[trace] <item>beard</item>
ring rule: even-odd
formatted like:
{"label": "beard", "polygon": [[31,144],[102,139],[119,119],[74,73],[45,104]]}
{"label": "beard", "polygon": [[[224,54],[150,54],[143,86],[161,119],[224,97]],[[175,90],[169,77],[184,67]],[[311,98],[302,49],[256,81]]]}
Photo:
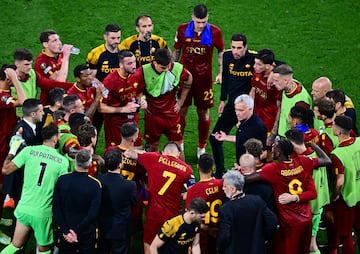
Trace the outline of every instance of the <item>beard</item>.
{"label": "beard", "polygon": [[143,36],[146,41],[147,41],[151,39],[151,34],[152,36],[151,32],[146,32],[148,33],[144,33]]}
{"label": "beard", "polygon": [[59,139],[55,145],[55,149],[58,149],[60,144],[59,143]]}
{"label": "beard", "polygon": [[125,68],[125,72],[129,74],[134,74],[136,69],[130,68],[126,69]]}

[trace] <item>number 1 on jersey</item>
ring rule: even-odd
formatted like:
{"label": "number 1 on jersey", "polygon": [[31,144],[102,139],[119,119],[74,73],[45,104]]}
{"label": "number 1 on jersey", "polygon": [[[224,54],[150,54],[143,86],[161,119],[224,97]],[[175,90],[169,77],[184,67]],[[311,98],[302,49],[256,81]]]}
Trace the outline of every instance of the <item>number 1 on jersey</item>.
{"label": "number 1 on jersey", "polygon": [[40,163],[41,169],[39,177],[37,184],[39,186],[41,186],[44,174],[47,164],[47,163],[42,162]]}

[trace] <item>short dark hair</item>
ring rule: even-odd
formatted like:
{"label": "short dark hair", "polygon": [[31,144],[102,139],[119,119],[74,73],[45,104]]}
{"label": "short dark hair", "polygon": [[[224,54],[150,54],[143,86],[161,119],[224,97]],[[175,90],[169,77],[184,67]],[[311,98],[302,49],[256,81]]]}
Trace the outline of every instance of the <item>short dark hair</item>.
{"label": "short dark hair", "polygon": [[78,134],[79,128],[82,125],[89,122],[89,119],[85,114],[76,112],[74,113],[72,113],[69,117],[68,122],[71,129],[71,133],[75,134],[76,135]]}
{"label": "short dark hair", "polygon": [[127,139],[133,136],[138,131],[138,127],[137,123],[133,122],[127,122],[122,125],[120,129],[121,135],[122,138]]}
{"label": "short dark hair", "polygon": [[24,61],[22,60],[32,61],[33,59],[33,55],[28,49],[24,48],[17,48],[19,49],[15,49],[17,50],[15,51],[13,56],[15,61]]}
{"label": "short dark hair", "polygon": [[314,99],[313,105],[314,103],[314,107],[318,107],[318,110],[321,115],[325,115],[327,118],[331,118],[334,116],[335,112],[335,102],[327,98],[320,98],[315,100]]}
{"label": "short dark hair", "polygon": [[298,129],[294,128],[291,129],[287,131],[286,131],[285,135],[288,140],[293,142],[298,145],[302,145],[304,142],[304,135],[302,131]]}
{"label": "short dark hair", "polygon": [[23,115],[26,116],[30,116],[32,112],[36,112],[41,104],[40,100],[31,98],[25,100],[22,106]]}
{"label": "short dark hair", "polygon": [[344,135],[349,135],[350,132],[353,126],[352,118],[348,116],[344,115],[340,116],[336,116],[334,120],[334,123],[339,129],[340,127]]}
{"label": "short dark hair", "polygon": [[74,108],[76,101],[80,99],[77,95],[73,94],[68,94],[70,95],[65,96],[63,100],[63,108],[66,112],[70,112],[70,110]]}
{"label": "short dark hair", "polygon": [[209,210],[209,206],[207,205],[205,200],[199,197],[197,197],[192,200],[191,201],[188,207],[189,212],[190,211],[193,211],[198,214],[203,214],[208,212]]}
{"label": "short dark hair", "polygon": [[107,34],[110,32],[117,32],[121,31],[121,30],[120,26],[114,23],[106,25],[104,33]]}
{"label": "short dark hair", "polygon": [[256,54],[255,58],[260,60],[265,64],[273,64],[275,59],[275,55],[273,51],[271,49],[265,48],[261,50]]}
{"label": "short dark hair", "polygon": [[237,34],[233,34],[231,38],[231,41],[242,41],[244,46],[248,45],[247,44],[247,38],[244,34],[240,33],[235,33]]}
{"label": "short dark hair", "polygon": [[158,48],[155,53],[155,58],[154,60],[159,64],[165,66],[169,65],[171,61],[171,54],[169,50],[170,49],[164,48]]}
{"label": "short dark hair", "polygon": [[48,42],[49,40],[49,36],[55,34],[57,34],[57,32],[53,30],[47,29],[49,30],[45,30],[40,33],[40,41],[41,43]]}
{"label": "short dark hair", "polygon": [[210,154],[204,153],[199,157],[198,162],[199,170],[204,173],[206,174],[212,172],[214,164],[214,160],[212,156]]}
{"label": "short dark hair", "polygon": [[279,140],[275,146],[275,148],[278,148],[282,153],[285,157],[288,157],[292,154],[293,150],[293,146],[290,141],[286,140],[280,140],[280,142]]}
{"label": "short dark hair", "polygon": [[49,140],[54,136],[59,134],[59,130],[57,126],[54,124],[50,124],[43,128],[42,128],[41,132],[42,140],[45,141]]}
{"label": "short dark hair", "polygon": [[256,158],[259,158],[262,153],[263,149],[263,145],[261,141],[255,138],[251,138],[247,140],[243,145],[245,149],[248,153],[252,155]]}
{"label": "short dark hair", "polygon": [[134,56],[133,52],[132,52],[128,50],[120,50],[117,55],[118,57],[119,63],[120,63],[125,59],[123,58],[130,57]]}
{"label": "short dark hair", "polygon": [[91,139],[97,136],[96,128],[91,124],[87,122],[86,122],[78,127],[77,135],[78,141],[80,145],[81,146],[85,147],[91,144],[92,142],[92,140]]}
{"label": "short dark hair", "polygon": [[73,74],[74,72],[74,77],[77,78],[79,78],[82,73],[82,71],[89,69],[89,67],[88,66],[84,64],[79,64],[81,65],[77,65],[74,69]]}
{"label": "short dark hair", "polygon": [[10,68],[11,68],[15,70],[17,69],[15,65],[13,64],[4,64],[1,66],[0,73],[0,80],[4,81],[5,79],[6,81],[6,76],[5,69]]}
{"label": "short dark hair", "polygon": [[56,87],[52,89],[51,89],[48,94],[49,105],[52,106],[54,106],[56,102],[60,101],[61,103],[63,100],[64,96],[66,93],[66,91],[62,88]]}
{"label": "short dark hair", "polygon": [[272,71],[273,73],[277,73],[281,75],[286,75],[293,74],[293,70],[292,69],[289,65],[283,64],[276,66]]}
{"label": "short dark hair", "polygon": [[193,9],[193,13],[196,18],[202,19],[207,18],[205,17],[209,14],[208,13],[207,7],[203,4],[198,4],[200,5],[196,5]]}
{"label": "short dark hair", "polygon": [[338,89],[333,89],[335,90],[332,90],[326,93],[326,97],[333,99],[335,103],[336,103],[340,102],[342,106],[345,104],[345,94],[342,90]]}
{"label": "short dark hair", "polygon": [[302,123],[307,125],[308,127],[313,128],[314,124],[314,115],[313,111],[302,106],[294,106],[290,109],[290,113],[289,114],[292,118],[299,119],[303,122]]}
{"label": "short dark hair", "polygon": [[152,21],[152,17],[150,15],[146,14],[142,14],[138,16],[135,21],[135,25],[138,26],[139,26],[139,23],[140,19],[145,18],[150,18]]}
{"label": "short dark hair", "polygon": [[113,149],[109,151],[104,155],[105,167],[107,170],[112,171],[116,170],[121,162],[122,162],[122,156],[121,152],[117,149]]}
{"label": "short dark hair", "polygon": [[76,154],[75,158],[75,162],[76,168],[87,169],[88,169],[92,160],[92,156],[88,150],[84,149],[82,149]]}

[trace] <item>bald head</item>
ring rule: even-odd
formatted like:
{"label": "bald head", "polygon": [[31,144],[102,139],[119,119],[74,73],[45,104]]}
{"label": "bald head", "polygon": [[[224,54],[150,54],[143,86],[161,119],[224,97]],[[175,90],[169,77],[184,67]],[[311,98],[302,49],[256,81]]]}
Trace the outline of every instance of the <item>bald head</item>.
{"label": "bald head", "polygon": [[256,170],[256,161],[254,156],[250,154],[244,154],[240,157],[239,161],[241,172],[244,175],[250,174],[255,172]]}
{"label": "bald head", "polygon": [[322,98],[324,98],[327,92],[332,90],[332,83],[329,78],[325,77],[320,77],[313,82],[312,86],[312,90],[311,94],[312,94],[314,100]]}

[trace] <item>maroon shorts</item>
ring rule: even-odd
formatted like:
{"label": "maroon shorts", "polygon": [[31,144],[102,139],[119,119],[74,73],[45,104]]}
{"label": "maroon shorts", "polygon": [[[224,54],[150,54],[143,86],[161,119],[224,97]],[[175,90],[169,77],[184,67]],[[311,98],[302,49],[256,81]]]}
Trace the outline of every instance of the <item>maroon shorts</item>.
{"label": "maroon shorts", "polygon": [[351,235],[353,226],[354,226],[355,216],[355,208],[357,207],[348,207],[343,199],[341,195],[340,194],[340,198],[333,204],[334,217],[336,232],[338,237]]}
{"label": "maroon shorts", "polygon": [[[123,123],[116,123],[109,121],[104,121],[104,128],[106,144],[106,147],[118,145],[121,143],[121,134],[120,129]],[[142,138],[140,132],[139,132],[137,140],[135,142],[134,146],[142,146]]]}
{"label": "maroon shorts", "polygon": [[200,245],[201,251],[202,253],[213,254],[217,254],[217,247],[216,249],[217,238],[213,235],[208,234],[206,231],[202,230],[200,232]]}
{"label": "maroon shorts", "polygon": [[147,142],[151,144],[155,143],[159,141],[162,134],[165,134],[170,141],[179,141],[183,139],[183,136],[181,131],[180,118],[179,114],[172,118],[168,118],[160,116],[153,114],[145,114],[144,121],[145,119],[145,131],[144,129],[145,134],[144,136]]}
{"label": "maroon shorts", "polygon": [[212,82],[210,82],[210,85],[204,85],[202,84],[201,86],[197,85],[194,82],[191,88],[183,105],[184,106],[188,106],[192,105],[192,98],[194,98],[194,104],[199,108],[205,109],[210,108],[214,106],[214,99],[212,87]]}
{"label": "maroon shorts", "polygon": [[156,208],[150,204],[149,205],[147,209],[146,216],[146,217],[144,225],[144,231],[143,242],[146,243],[151,244],[151,243],[155,237],[159,232],[162,226],[165,222],[174,216],[178,214],[177,212],[171,212],[159,207]]}
{"label": "maroon shorts", "polygon": [[310,244],[312,229],[312,221],[310,220],[309,222],[300,224],[296,226],[291,226],[283,227],[281,226],[279,230],[274,233],[274,241],[273,243],[274,253],[289,254],[297,253],[300,254],[309,254],[309,248]]}
{"label": "maroon shorts", "polygon": [[[358,202],[355,208],[355,212],[354,225],[354,229],[358,232],[360,232],[360,202]],[[358,243],[360,240],[360,239],[358,239]]]}

